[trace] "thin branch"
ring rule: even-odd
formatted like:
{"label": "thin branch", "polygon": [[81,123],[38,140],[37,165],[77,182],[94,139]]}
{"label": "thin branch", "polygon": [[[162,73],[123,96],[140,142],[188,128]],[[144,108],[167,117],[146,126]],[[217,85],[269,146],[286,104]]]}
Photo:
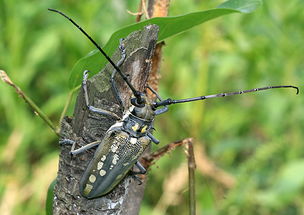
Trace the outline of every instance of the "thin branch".
{"label": "thin branch", "polygon": [[151,166],[158,160],[163,156],[166,154],[167,154],[176,148],[176,147],[181,146],[187,144],[190,140],[191,142],[191,138],[187,138],[185,139],[168,144],[161,148],[156,151],[146,155],[142,158],[143,160],[143,165],[147,168],[149,168]]}
{"label": "thin branch", "polygon": [[14,84],[5,71],[1,70],[0,71],[0,77],[2,81],[11,86],[15,89],[18,95],[33,109],[34,113],[38,115],[54,132],[57,136],[59,136],[59,132],[57,132],[56,128],[49,118],[48,118],[46,114],[44,114],[40,108],[21,90],[16,84]]}
{"label": "thin branch", "polygon": [[149,19],[150,19],[150,17],[148,13],[146,4],[145,0],[140,0],[139,6],[137,12],[132,12],[128,10],[126,11],[130,14],[136,16],[136,22],[140,22],[142,15],[145,14],[146,18]]}
{"label": "thin branch", "polygon": [[148,13],[146,4],[146,0],[141,0],[142,8],[147,19],[150,19],[151,18]]}
{"label": "thin branch", "polygon": [[189,215],[195,215],[196,213],[196,207],[195,188],[195,173],[196,165],[195,160],[193,147],[192,138],[189,138],[188,141],[189,142],[185,145],[187,158],[188,158],[188,168],[189,186]]}
{"label": "thin branch", "polygon": [[[129,10],[127,10],[127,14],[128,13],[134,16],[141,17],[143,13],[144,12],[133,12]],[[138,22],[137,19],[136,17],[136,21]]]}

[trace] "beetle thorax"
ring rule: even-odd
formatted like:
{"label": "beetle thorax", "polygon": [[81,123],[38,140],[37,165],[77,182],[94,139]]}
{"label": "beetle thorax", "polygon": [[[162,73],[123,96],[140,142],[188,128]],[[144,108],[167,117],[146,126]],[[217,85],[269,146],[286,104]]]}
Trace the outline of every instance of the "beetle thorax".
{"label": "beetle thorax", "polygon": [[139,137],[145,135],[152,128],[152,124],[155,116],[154,112],[151,107],[152,106],[146,105],[143,107],[139,107],[133,106],[129,109],[128,114],[126,114],[123,120],[123,126],[126,132],[135,137]]}

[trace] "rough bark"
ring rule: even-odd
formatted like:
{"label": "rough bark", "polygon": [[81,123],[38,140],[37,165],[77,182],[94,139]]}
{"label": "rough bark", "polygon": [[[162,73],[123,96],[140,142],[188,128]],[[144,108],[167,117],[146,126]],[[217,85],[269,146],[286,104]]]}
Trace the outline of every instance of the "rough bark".
{"label": "rough bark", "polygon": [[[58,174],[54,192],[53,214],[131,214],[138,214],[145,187],[145,181],[141,186],[129,176],[128,176],[110,193],[100,198],[89,200],[82,197],[79,192],[79,181],[86,167],[93,156],[95,148],[89,150],[73,157],[69,153],[72,146],[66,145],[62,145],[61,149]],[[134,32],[128,36],[124,42],[126,49],[127,57],[121,69],[129,78],[136,89],[143,91],[151,69],[151,60],[157,39],[158,27],[154,25],[144,27],[141,31]],[[85,145],[91,142],[102,139],[106,131],[115,122],[112,118],[89,112],[85,105],[83,90],[81,89],[78,96],[76,104],[73,118],[66,117],[62,124],[61,135],[65,138],[71,139],[77,141],[77,148]],[[107,65],[105,69],[88,80],[88,92],[90,105],[112,111],[121,117],[123,114],[123,110],[119,105],[115,98],[109,80],[114,67]],[[127,86],[117,74],[117,83],[124,105],[125,110],[130,104],[131,92]],[[120,59],[120,53],[118,48],[112,58],[115,63]]]}

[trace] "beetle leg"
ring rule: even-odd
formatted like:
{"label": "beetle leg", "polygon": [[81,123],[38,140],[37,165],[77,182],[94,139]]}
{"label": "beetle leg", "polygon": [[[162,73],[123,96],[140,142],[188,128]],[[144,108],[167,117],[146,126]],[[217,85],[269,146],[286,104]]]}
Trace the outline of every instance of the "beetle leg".
{"label": "beetle leg", "polygon": [[155,95],[156,95],[157,98],[161,101],[162,101],[162,98],[160,96],[153,88],[148,85],[146,85],[146,89],[147,88]]}
{"label": "beetle leg", "polygon": [[[120,97],[116,84],[114,79],[117,72],[117,71],[115,68],[114,71],[112,73],[110,80],[114,94],[121,107],[123,107],[123,103]],[[126,57],[126,51],[123,43],[123,39],[120,39],[120,43],[119,48],[121,52],[121,59],[118,61],[117,66],[118,67],[122,65]]]}
{"label": "beetle leg", "polygon": [[76,155],[85,151],[100,144],[101,142],[101,140],[97,140],[99,141],[95,141],[86,145],[81,147],[82,148],[75,149],[75,146],[74,149],[72,145],[71,152],[70,152],[72,155]]}
{"label": "beetle leg", "polygon": [[137,185],[141,185],[142,184],[142,180],[136,175],[141,174],[146,174],[147,171],[146,170],[143,166],[138,160],[135,164],[135,165],[138,169],[140,171],[135,171],[131,170],[131,173],[130,171],[132,177],[140,183]]}
{"label": "beetle leg", "polygon": [[72,155],[76,155],[85,151],[100,144],[101,142],[101,140],[95,141],[86,145],[81,147],[82,148],[75,149],[76,142],[72,140],[68,139],[63,139],[59,141],[59,144],[63,145],[64,144],[70,144],[72,145],[70,153]]}
{"label": "beetle leg", "polygon": [[84,92],[85,102],[88,109],[93,112],[103,115],[110,116],[116,119],[120,119],[121,118],[114,113],[109,111],[94,107],[89,105],[89,100],[88,95],[87,86],[88,70],[85,70],[83,74],[83,80],[82,85]]}
{"label": "beetle leg", "polygon": [[168,111],[168,107],[166,106],[163,107],[163,108],[155,110],[154,112],[157,116],[158,115],[162,114]]}
{"label": "beetle leg", "polygon": [[138,161],[135,163],[135,165],[139,170],[139,172],[133,172],[136,174],[146,174],[147,171],[142,164]]}
{"label": "beetle leg", "polygon": [[[163,108],[155,110],[154,113],[157,115],[159,115],[168,111],[168,107],[166,106],[163,107]],[[152,88],[148,85],[145,87],[148,88],[155,96],[156,94],[156,96],[160,101],[164,101],[163,100],[157,92]]]}
{"label": "beetle leg", "polygon": [[68,139],[63,139],[59,141],[60,146],[61,145],[63,145],[67,144],[72,145],[70,153],[71,155],[74,150],[75,152],[75,148],[76,142],[74,140]]}
{"label": "beetle leg", "polygon": [[75,144],[75,141],[68,139],[61,139],[63,140],[59,140],[59,144],[62,145],[68,144],[72,145]]}
{"label": "beetle leg", "polygon": [[159,144],[160,141],[155,138],[151,133],[147,132],[147,135],[152,141],[153,142],[156,144]]}
{"label": "beetle leg", "polygon": [[138,185],[142,185],[143,182],[142,181],[136,174],[131,174],[131,175],[134,180],[138,181]]}
{"label": "beetle leg", "polygon": [[132,175],[145,174],[146,174],[147,171],[142,164],[138,161],[134,164],[136,166],[139,171],[135,171],[131,170],[130,172]]}

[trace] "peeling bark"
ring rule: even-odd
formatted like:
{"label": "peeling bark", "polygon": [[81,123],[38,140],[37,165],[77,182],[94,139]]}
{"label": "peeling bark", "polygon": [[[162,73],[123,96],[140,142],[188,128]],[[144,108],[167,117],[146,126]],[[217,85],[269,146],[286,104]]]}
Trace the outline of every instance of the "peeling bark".
{"label": "peeling bark", "polygon": [[[70,145],[62,145],[61,149],[57,182],[55,186],[54,193],[53,214],[57,215],[70,214],[126,214],[133,215],[138,214],[145,187],[145,181],[141,186],[129,176],[128,176],[110,193],[100,198],[88,200],[81,196],[79,192],[79,181],[86,167],[93,156],[96,148],[94,148],[73,157],[69,154],[71,147]],[[134,32],[127,37],[124,42],[126,49],[127,57],[120,69],[127,75],[136,89],[143,91],[151,69],[151,60],[157,39],[158,26],[154,25],[150,25],[139,31]],[[66,117],[62,123],[61,136],[68,139],[71,139],[77,142],[76,149],[91,142],[102,139],[108,128],[115,123],[114,119],[90,112],[86,107],[84,99],[83,90],[81,89],[78,96],[76,104],[73,118]],[[114,67],[107,65],[106,68],[88,80],[88,92],[90,105],[103,109],[111,111],[120,116],[123,116],[123,110],[120,106],[113,93],[110,83],[110,77]],[[125,109],[130,105],[130,98],[132,93],[117,73],[116,78],[117,84]],[[120,53],[118,48],[112,58],[115,63],[120,59]]]}

